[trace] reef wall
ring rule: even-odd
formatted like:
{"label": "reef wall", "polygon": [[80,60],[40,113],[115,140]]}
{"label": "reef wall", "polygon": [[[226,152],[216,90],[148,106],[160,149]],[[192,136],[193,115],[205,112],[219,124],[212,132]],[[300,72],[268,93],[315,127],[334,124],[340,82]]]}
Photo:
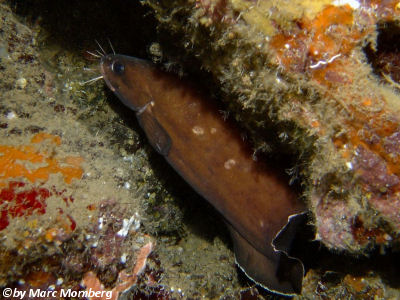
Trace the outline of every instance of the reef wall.
{"label": "reef wall", "polygon": [[[166,299],[196,298],[213,299],[270,299],[275,297],[250,283],[235,266],[231,244],[218,215],[173,173],[151,149],[137,124],[104,88],[102,82],[80,85],[98,74],[93,72],[98,61],[85,51],[96,51],[95,38],[104,46],[109,38],[118,52],[150,59],[177,73],[197,73],[210,84],[199,84],[214,93],[216,101],[223,100],[224,115],[237,119],[254,145],[255,157],[262,153],[273,158],[281,155],[290,159],[287,166],[293,182],[303,191],[303,198],[312,210],[317,232],[316,238],[330,249],[357,254],[349,257],[325,250],[312,252],[300,299],[358,298],[399,299],[398,254],[394,254],[399,241],[398,156],[399,150],[398,125],[398,4],[390,1],[351,2],[333,1],[248,1],[239,0],[201,1],[146,1],[104,0],[92,1],[0,0],[0,253],[0,288],[11,287],[23,290],[38,288],[110,291],[139,298]],[[382,254],[368,252],[377,245]]]}
{"label": "reef wall", "polygon": [[221,85],[229,109],[248,131],[256,149],[267,153],[286,152],[296,156],[296,161],[290,172],[294,179],[299,178],[304,189],[304,197],[313,212],[317,238],[330,248],[358,253],[362,253],[376,245],[398,244],[400,222],[399,205],[400,171],[398,167],[400,150],[399,103],[397,76],[390,66],[397,63],[397,50],[392,47],[389,54],[382,54],[391,42],[379,42],[378,35],[394,35],[398,28],[399,7],[396,1],[258,1],[236,0],[160,1],[143,1],[152,8],[162,30],[170,31],[187,56],[195,57]]}
{"label": "reef wall", "polygon": [[[216,216],[209,215],[209,211],[198,198],[157,156],[140,133],[134,114],[124,113],[124,108],[108,94],[102,82],[83,83],[99,75],[94,71],[99,62],[85,51],[96,49],[95,37],[81,28],[95,28],[96,13],[87,18],[87,7],[93,8],[93,2],[66,2],[40,1],[28,2],[0,1],[0,278],[0,294],[6,298],[6,288],[28,293],[34,291],[56,292],[45,299],[60,299],[61,290],[77,293],[92,290],[104,293],[102,299],[115,299],[119,296],[160,299],[221,295],[239,295],[241,289],[232,253]],[[97,2],[99,22],[103,23],[102,14],[111,15],[102,5],[107,6],[109,1]],[[183,222],[185,210],[191,210],[194,216]],[[175,182],[178,193],[171,188],[171,182]],[[142,17],[144,11],[139,9],[135,12]],[[70,33],[61,34],[59,30],[65,30]],[[186,209],[179,202],[187,202]],[[120,16],[120,10],[114,14]]]}

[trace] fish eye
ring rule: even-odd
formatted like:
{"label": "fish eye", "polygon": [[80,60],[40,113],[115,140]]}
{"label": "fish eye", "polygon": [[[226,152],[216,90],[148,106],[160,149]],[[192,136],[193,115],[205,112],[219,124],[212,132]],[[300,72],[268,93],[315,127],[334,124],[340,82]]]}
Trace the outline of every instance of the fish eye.
{"label": "fish eye", "polygon": [[119,75],[123,74],[125,68],[124,64],[119,61],[114,61],[111,66],[111,70],[115,73]]}

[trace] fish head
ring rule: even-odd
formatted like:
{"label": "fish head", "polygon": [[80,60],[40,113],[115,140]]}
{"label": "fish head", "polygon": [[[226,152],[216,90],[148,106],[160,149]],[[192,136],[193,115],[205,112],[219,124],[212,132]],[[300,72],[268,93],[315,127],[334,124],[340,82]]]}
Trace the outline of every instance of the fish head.
{"label": "fish head", "polygon": [[152,95],[150,87],[155,69],[152,64],[144,60],[138,58],[115,54],[111,54],[101,57],[100,66],[101,73],[107,85],[118,97],[125,105],[135,111],[139,111],[149,103],[152,101]]}

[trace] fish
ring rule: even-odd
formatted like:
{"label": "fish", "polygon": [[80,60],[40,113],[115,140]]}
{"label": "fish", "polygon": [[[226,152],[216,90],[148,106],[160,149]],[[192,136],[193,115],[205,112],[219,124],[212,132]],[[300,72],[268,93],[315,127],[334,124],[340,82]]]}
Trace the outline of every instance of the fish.
{"label": "fish", "polygon": [[304,267],[300,259],[290,256],[289,252],[296,233],[307,218],[305,205],[290,187],[283,173],[272,166],[253,159],[253,151],[250,145],[244,141],[236,124],[224,118],[219,111],[215,100],[211,99],[192,83],[175,75],[159,68],[150,62],[139,58],[115,54],[107,54],[100,59],[100,70],[105,83],[123,103],[134,112],[151,145],[176,171],[182,177],[222,215],[229,229],[233,242],[233,248],[237,265],[255,283],[274,293],[285,295],[301,294]]}

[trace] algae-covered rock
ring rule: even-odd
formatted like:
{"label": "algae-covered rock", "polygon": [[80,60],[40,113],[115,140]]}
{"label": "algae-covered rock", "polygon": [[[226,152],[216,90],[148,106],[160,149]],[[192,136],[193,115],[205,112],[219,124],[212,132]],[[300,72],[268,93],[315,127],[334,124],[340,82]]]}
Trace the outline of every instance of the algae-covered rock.
{"label": "algae-covered rock", "polygon": [[[110,39],[119,53],[145,57],[147,49],[154,62],[165,63],[167,68],[189,71],[199,67],[205,70],[209,81],[216,83],[225,105],[224,113],[238,120],[254,145],[255,153],[263,152],[272,157],[281,154],[291,158],[289,172],[293,181],[301,184],[304,197],[312,211],[318,239],[331,249],[363,254],[377,244],[384,254],[391,245],[394,250],[399,238],[398,154],[400,150],[398,118],[398,46],[398,4],[393,1],[366,3],[321,0],[317,1],[174,0],[168,1],[143,0],[144,9],[128,7],[126,1],[41,1],[8,1],[11,8],[24,10],[22,21],[17,19],[6,5],[0,4],[0,74],[1,104],[0,109],[1,161],[19,153],[13,167],[20,168],[16,176],[9,173],[0,178],[0,192],[12,196],[12,203],[2,198],[0,230],[1,271],[0,286],[29,290],[34,287],[83,290],[82,279],[98,291],[120,290],[120,278],[134,274],[139,254],[152,247],[152,252],[142,257],[147,266],[133,287],[136,297],[235,299],[262,298],[263,290],[249,286],[235,267],[230,244],[216,214],[210,213],[182,181],[176,180],[151,150],[136,124],[119,108],[107,102],[102,84],[81,86],[81,82],[90,79],[92,75],[81,70],[90,66],[85,51],[95,48],[94,38]],[[331,273],[335,260],[330,257],[326,260],[315,257],[324,267],[310,270],[304,279],[302,299],[318,299],[355,297],[396,298],[398,292],[391,288],[397,271],[381,276],[382,272],[359,270],[356,265],[370,266],[370,261],[350,258],[353,264],[341,263],[348,269]],[[376,265],[397,267],[387,255],[376,260]],[[33,200],[33,207],[17,206],[17,199],[27,199],[29,194]],[[29,170],[43,167],[42,172],[30,176],[20,165]],[[160,32],[156,36],[150,25],[156,23]],[[121,236],[129,226],[129,234]]]}
{"label": "algae-covered rock", "polygon": [[[146,154],[138,152],[136,170],[131,169],[128,157],[124,160],[112,146],[109,137],[116,134],[116,126],[109,126],[99,133],[101,128],[116,116],[111,109],[103,106],[103,115],[99,111],[95,117],[89,112],[88,103],[83,105],[76,87],[80,85],[81,79],[78,73],[68,73],[65,69],[71,56],[65,53],[59,55],[59,65],[51,67],[49,53],[40,52],[37,44],[40,30],[37,26],[29,27],[19,21],[8,6],[0,2],[0,64],[1,74],[0,91],[0,218],[0,285],[2,289],[11,288],[21,291],[53,289],[60,295],[61,290],[84,291],[84,287],[79,285],[83,275],[90,271],[98,273],[105,284],[113,284],[122,269],[130,273],[137,258],[136,251],[154,238],[139,232],[145,208],[140,204],[148,187],[143,181],[144,175],[139,164],[146,165]],[[123,135],[124,139],[134,144],[135,136]]]}
{"label": "algae-covered rock", "polygon": [[[376,244],[386,246],[398,243],[400,226],[399,203],[399,178],[400,130],[398,112],[399,97],[393,68],[383,74],[383,80],[376,75],[366,55],[384,69],[378,59],[382,52],[376,52],[388,45],[378,43],[377,37],[385,31],[386,24],[395,24],[399,16],[397,3],[390,1],[371,4],[355,2],[327,1],[252,1],[242,0],[154,1],[143,1],[154,10],[154,14],[160,23],[159,27],[180,38],[181,49],[190,57],[196,57],[221,85],[229,108],[254,140],[255,148],[272,153],[285,152],[297,157],[292,167],[292,176],[300,178],[304,192],[304,198],[312,211],[316,230],[316,238],[330,248],[362,254]],[[398,27],[392,25],[389,30],[395,33]],[[390,62],[397,57],[393,49]]]}
{"label": "algae-covered rock", "polygon": [[[164,299],[201,296],[212,298],[221,295],[237,295],[241,288],[229,243],[220,223],[194,192],[153,152],[140,131],[134,115],[124,109],[106,90],[101,81],[91,81],[97,74],[98,61],[85,51],[95,52],[97,36],[93,32],[103,35],[102,26],[110,28],[111,23],[104,23],[102,16],[119,19],[122,11],[129,16],[131,11],[121,8],[111,15],[108,1],[80,1],[71,6],[71,1],[0,1],[0,255],[0,290],[10,288],[19,292],[46,292],[61,298],[61,291],[70,292],[63,297],[82,298],[90,290],[102,293],[106,299],[112,291],[114,296],[146,298],[157,297]],[[143,22],[145,10],[136,2],[134,13]],[[136,44],[145,54],[148,43],[139,43],[136,33]],[[141,32],[153,40],[150,26]],[[117,32],[127,24],[123,24],[111,30]],[[88,18],[87,7],[94,8]],[[114,47],[122,48],[121,43],[116,42]],[[127,1],[120,1],[122,8]]]}

